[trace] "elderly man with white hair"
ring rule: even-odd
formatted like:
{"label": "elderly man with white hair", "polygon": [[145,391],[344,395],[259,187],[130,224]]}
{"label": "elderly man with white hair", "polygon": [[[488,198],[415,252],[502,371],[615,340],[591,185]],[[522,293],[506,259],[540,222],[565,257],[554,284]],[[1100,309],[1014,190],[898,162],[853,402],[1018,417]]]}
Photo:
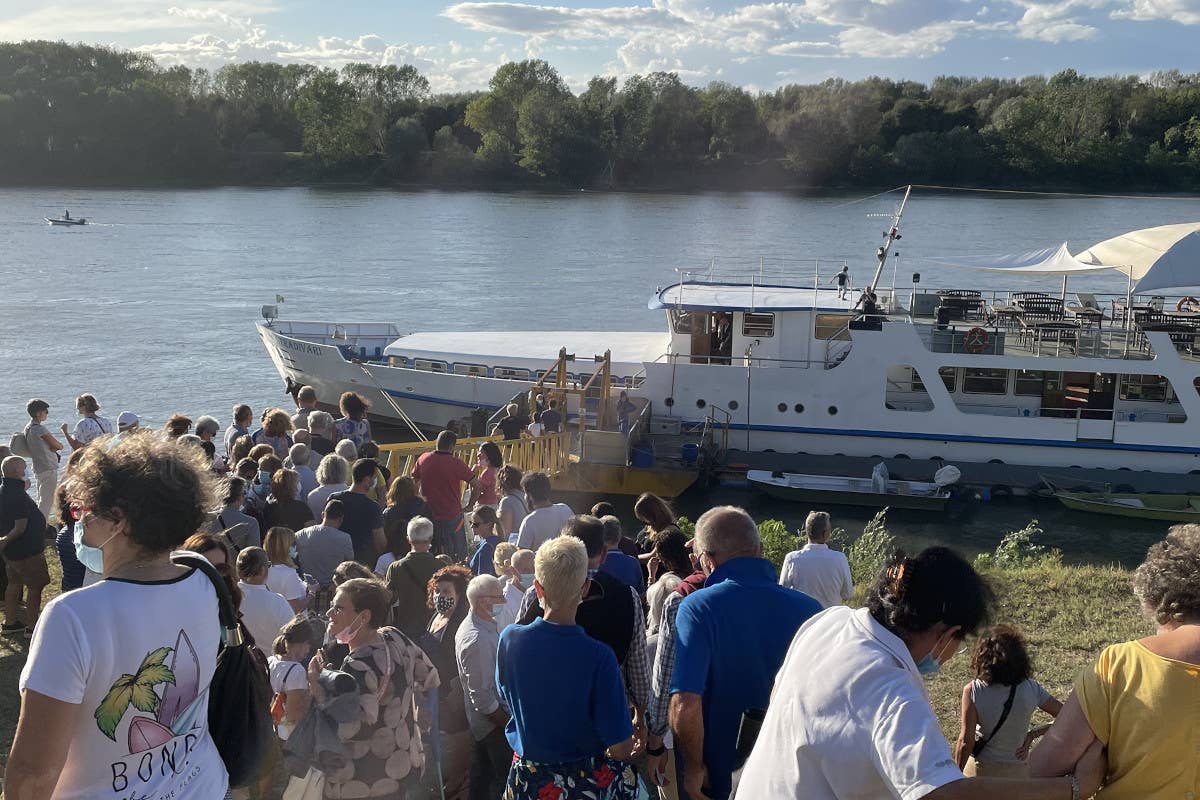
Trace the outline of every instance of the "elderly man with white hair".
{"label": "elderly man with white hair", "polygon": [[434,523],[426,517],[416,516],[409,521],[406,532],[412,550],[402,558],[388,566],[385,580],[392,593],[394,606],[393,625],[414,641],[420,641],[433,614],[427,606],[428,584],[434,573],[446,565],[431,552],[434,534]]}
{"label": "elderly man with white hair", "polygon": [[515,552],[510,560],[512,570],[509,581],[504,587],[505,607],[497,610],[497,614],[501,630],[517,621],[524,598],[529,589],[533,588],[535,563],[535,552],[527,549],[520,549]]}
{"label": "elderly man with white hair", "polygon": [[334,418],[328,413],[323,411],[315,410],[308,415],[309,445],[314,452],[321,456],[327,455],[333,452],[335,445],[332,436],[334,428]]}
{"label": "elderly man with white hair", "polygon": [[497,683],[501,699],[513,714],[505,733],[517,756],[511,767],[504,796],[509,800],[542,800],[548,785],[562,790],[552,795],[561,800],[603,797],[609,800],[633,800],[638,794],[637,778],[629,762],[638,749],[619,667],[612,649],[588,635],[575,621],[576,612],[588,587],[588,552],[582,540],[572,536],[558,536],[541,545],[535,557],[535,588],[545,615],[526,625],[512,625],[501,632],[497,657]]}
{"label": "elderly man with white hair", "polygon": [[299,474],[300,499],[307,499],[310,493],[318,488],[318,482],[315,472],[310,465],[311,451],[309,445],[302,443],[297,443],[290,446],[288,459],[291,463],[291,467]]}
{"label": "elderly man with white hair", "polygon": [[502,794],[513,752],[505,737],[504,728],[510,717],[506,707],[501,703],[496,686],[496,654],[500,635],[495,616],[496,609],[503,608],[504,598],[501,581],[493,575],[484,574],[473,578],[467,586],[467,596],[470,612],[461,624],[455,636],[455,652],[457,667],[463,690],[467,720],[474,742],[470,763],[468,800],[494,800]]}

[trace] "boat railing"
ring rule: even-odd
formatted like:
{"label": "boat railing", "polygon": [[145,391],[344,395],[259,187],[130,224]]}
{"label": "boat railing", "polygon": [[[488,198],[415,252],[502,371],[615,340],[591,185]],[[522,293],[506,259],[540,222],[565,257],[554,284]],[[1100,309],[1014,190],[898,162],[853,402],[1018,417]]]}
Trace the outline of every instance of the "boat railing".
{"label": "boat railing", "polygon": [[763,286],[805,288],[817,288],[830,282],[850,262],[844,258],[813,258],[761,257],[756,260],[719,260],[713,257],[707,268],[676,269],[680,282],[747,284],[751,286]]}
{"label": "boat railing", "polygon": [[[458,439],[452,452],[469,465],[474,465],[479,445],[485,442],[493,442],[499,447],[505,463],[513,465],[525,472],[540,471],[552,477],[564,471],[570,461],[572,441],[572,433],[565,431],[557,434],[547,434],[537,437],[524,437],[514,440],[505,440],[499,436],[472,437]],[[431,440],[380,445],[380,451],[386,456],[388,468],[393,475],[411,475],[420,456],[435,449],[437,444]]]}
{"label": "boat railing", "polygon": [[[703,425],[701,440],[706,447],[711,449],[716,448],[721,453],[725,453],[728,449],[729,430],[732,419],[732,413],[725,408],[711,403]],[[718,430],[720,435],[718,448],[716,435]],[[717,414],[721,415],[719,420]]]}
{"label": "boat railing", "polygon": [[[978,356],[1009,355],[1060,358],[1094,358],[1128,360],[1146,360],[1155,358],[1156,352],[1142,330],[1128,331],[1118,328],[1083,327],[1066,322],[1056,323],[1044,322],[1018,327],[1005,326],[995,322],[966,320],[946,324],[913,321],[913,325],[926,348],[932,352]],[[1181,357],[1191,359],[1200,358],[1195,347],[1174,347]]]}
{"label": "boat railing", "polygon": [[717,366],[729,366],[740,369],[744,369],[748,366],[754,367],[777,366],[796,368],[820,367],[825,364],[825,360],[809,359],[794,359],[767,357],[755,355],[736,357],[732,359],[712,356],[692,356],[686,353],[668,353],[661,354],[647,363],[703,364]]}
{"label": "boat railing", "polygon": [[823,365],[824,369],[831,369],[839,365],[845,359],[854,344],[849,333],[851,329],[850,324],[848,323],[825,340],[825,355]]}

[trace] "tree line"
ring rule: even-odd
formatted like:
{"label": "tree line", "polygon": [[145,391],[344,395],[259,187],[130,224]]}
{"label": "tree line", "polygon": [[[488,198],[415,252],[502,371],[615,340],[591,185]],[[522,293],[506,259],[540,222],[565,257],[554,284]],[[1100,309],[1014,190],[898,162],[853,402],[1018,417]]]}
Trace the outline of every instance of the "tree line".
{"label": "tree line", "polygon": [[894,186],[901,183],[1200,191],[1200,75],[1171,71],[1142,76],[1087,77],[1072,71],[1017,79],[940,76],[929,84],[878,77],[789,86],[755,94],[723,82],[689,87],[674,73],[592,78],[584,91],[574,94],[551,64],[536,59],[499,66],[485,91],[437,95],[414,66],[350,64],[338,70],[305,64],[239,63],[215,71],[161,66],[145,54],[84,45],[33,41],[0,44],[0,181],[12,183],[286,183],[336,181],[474,186],[521,185],[554,187],[625,188]]}

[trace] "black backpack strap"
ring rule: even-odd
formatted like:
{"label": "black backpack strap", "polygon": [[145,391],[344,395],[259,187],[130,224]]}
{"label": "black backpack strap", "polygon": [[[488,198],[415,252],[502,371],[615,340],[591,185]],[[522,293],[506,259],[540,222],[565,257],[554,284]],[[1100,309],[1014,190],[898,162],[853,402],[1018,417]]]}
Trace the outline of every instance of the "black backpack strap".
{"label": "black backpack strap", "polygon": [[992,731],[985,737],[977,741],[971,754],[976,755],[980,754],[1003,725],[1010,713],[1014,702],[1017,685],[1010,686],[1010,691],[1003,707],[1002,713]]}
{"label": "black backpack strap", "polygon": [[[217,595],[219,616],[222,627],[228,631],[237,631],[238,627],[237,616],[231,593],[224,579],[210,562],[200,554],[187,551],[177,551],[172,553],[171,560],[176,565],[197,569],[206,575],[214,587]],[[227,639],[227,644],[233,643]]]}

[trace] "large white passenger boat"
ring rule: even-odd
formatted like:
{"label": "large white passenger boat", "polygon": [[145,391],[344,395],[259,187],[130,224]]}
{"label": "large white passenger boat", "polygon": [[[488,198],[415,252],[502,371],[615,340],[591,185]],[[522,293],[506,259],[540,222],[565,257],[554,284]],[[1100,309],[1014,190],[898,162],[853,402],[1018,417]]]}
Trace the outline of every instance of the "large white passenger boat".
{"label": "large white passenger boat", "polygon": [[[1170,473],[1200,472],[1200,310],[1184,298],[1078,295],[1079,303],[1043,293],[952,290],[879,291],[879,311],[867,317],[854,307],[858,291],[848,295],[815,284],[812,270],[794,280],[759,276],[680,275],[678,282],[653,294],[648,305],[664,312],[664,332],[474,332],[431,332],[403,335],[394,324],[267,319],[257,330],[281,377],[295,384],[309,384],[329,403],[348,389],[370,398],[373,416],[399,418],[396,406],[430,432],[483,408],[490,414],[524,392],[554,363],[561,349],[574,354],[582,376],[591,375],[593,357],[610,351],[613,396],[623,388],[642,412],[643,425],[634,436],[715,427],[727,432],[728,446],[746,450],[893,458],[941,458],[956,463],[998,463],[1044,467],[1106,467]],[[1025,259],[1014,274],[1037,262],[1035,272],[1065,274],[1082,263],[1045,250],[1046,260]],[[877,253],[882,268],[896,228]],[[582,412],[568,404],[568,416]]]}

